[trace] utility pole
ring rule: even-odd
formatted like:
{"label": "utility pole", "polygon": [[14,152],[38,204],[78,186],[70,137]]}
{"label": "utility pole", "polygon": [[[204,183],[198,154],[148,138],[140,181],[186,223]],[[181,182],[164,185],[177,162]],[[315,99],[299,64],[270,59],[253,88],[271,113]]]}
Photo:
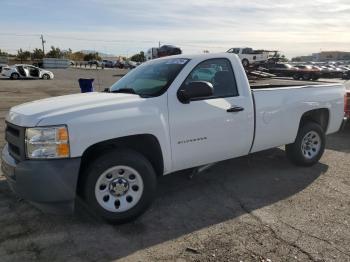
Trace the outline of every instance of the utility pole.
{"label": "utility pole", "polygon": [[160,40],[159,43],[159,49],[161,45],[161,44]]}
{"label": "utility pole", "polygon": [[44,56],[45,56],[45,52],[44,45],[46,42],[44,39],[43,35],[41,33],[41,37],[40,38],[42,42],[42,48]]}

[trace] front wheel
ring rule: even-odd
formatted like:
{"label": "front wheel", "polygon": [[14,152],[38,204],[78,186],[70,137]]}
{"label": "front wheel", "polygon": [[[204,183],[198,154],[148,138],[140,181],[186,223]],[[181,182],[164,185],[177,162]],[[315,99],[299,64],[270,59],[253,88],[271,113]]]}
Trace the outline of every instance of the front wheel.
{"label": "front wheel", "polygon": [[317,163],[324,153],[326,140],[324,131],[320,125],[314,122],[308,122],[301,126],[298,132],[297,138],[293,144],[286,145],[286,153],[288,158],[295,164],[299,166],[311,166]]}
{"label": "front wheel", "polygon": [[88,205],[92,210],[95,213],[106,220],[112,223],[122,223],[130,221],[136,218],[144,212],[151,203],[155,195],[157,180],[155,172],[151,164],[144,156],[137,152],[129,150],[115,150],[107,153],[96,159],[89,167],[86,174],[87,176],[84,189],[84,197]]}
{"label": "front wheel", "polygon": [[10,79],[15,80],[19,79],[20,77],[18,73],[12,73]]}
{"label": "front wheel", "polygon": [[43,80],[49,80],[50,79],[50,75],[48,74],[44,74],[42,77]]}
{"label": "front wheel", "polygon": [[311,78],[312,76],[308,73],[304,73],[306,74],[303,74],[302,78],[304,81],[308,81],[312,79]]}

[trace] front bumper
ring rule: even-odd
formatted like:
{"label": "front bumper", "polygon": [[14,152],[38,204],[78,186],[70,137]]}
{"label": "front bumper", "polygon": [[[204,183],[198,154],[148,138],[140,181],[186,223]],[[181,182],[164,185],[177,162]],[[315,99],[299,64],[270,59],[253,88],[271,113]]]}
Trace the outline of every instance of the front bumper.
{"label": "front bumper", "polygon": [[2,151],[1,164],[1,169],[7,180],[10,187],[17,195],[25,200],[27,200],[45,212],[52,213],[73,213],[79,171],[81,159],[78,158],[47,160],[28,160],[17,162],[15,160],[9,153],[7,143]]}

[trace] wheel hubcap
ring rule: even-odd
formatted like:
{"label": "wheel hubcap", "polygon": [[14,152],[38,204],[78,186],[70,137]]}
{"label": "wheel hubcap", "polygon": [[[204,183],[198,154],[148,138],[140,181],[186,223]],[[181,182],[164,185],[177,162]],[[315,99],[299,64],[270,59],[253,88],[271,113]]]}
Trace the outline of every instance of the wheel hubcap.
{"label": "wheel hubcap", "polygon": [[110,168],[101,174],[96,183],[95,190],[95,195],[96,199],[100,206],[107,210],[111,212],[124,212],[130,209],[136,205],[141,198],[143,191],[143,181],[141,175],[134,169],[128,166],[115,166]]}
{"label": "wheel hubcap", "polygon": [[318,155],[319,152],[321,148],[321,139],[318,133],[314,131],[309,131],[304,137],[302,141],[301,149],[302,153],[306,159],[311,159]]}
{"label": "wheel hubcap", "polygon": [[125,195],[129,188],[129,183],[126,179],[122,178],[116,178],[118,179],[114,179],[109,185],[109,192],[113,195],[119,197]]}

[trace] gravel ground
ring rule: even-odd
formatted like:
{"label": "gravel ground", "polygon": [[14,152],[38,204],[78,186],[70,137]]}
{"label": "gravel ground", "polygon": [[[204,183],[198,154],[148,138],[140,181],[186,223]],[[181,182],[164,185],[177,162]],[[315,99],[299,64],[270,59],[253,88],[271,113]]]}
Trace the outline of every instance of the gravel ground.
{"label": "gravel ground", "polygon": [[[310,168],[295,167],[286,160],[283,148],[273,149],[237,159],[221,162],[190,180],[184,174],[174,174],[160,179],[158,197],[149,211],[133,223],[116,226],[108,225],[90,215],[81,213],[68,217],[48,215],[42,213],[24,201],[19,201],[9,190],[4,177],[0,176],[0,261],[109,261],[119,259],[123,261],[302,261],[350,261],[350,125],[346,130],[329,137],[326,152],[318,165]],[[102,71],[69,69],[67,70],[54,70],[56,78],[50,81],[36,80],[23,80],[13,81],[0,79],[0,149],[4,144],[4,117],[10,107],[17,104],[45,97],[78,92],[77,78],[82,77],[96,78],[95,83],[99,90],[109,86],[126,72],[119,70],[106,70]]]}

